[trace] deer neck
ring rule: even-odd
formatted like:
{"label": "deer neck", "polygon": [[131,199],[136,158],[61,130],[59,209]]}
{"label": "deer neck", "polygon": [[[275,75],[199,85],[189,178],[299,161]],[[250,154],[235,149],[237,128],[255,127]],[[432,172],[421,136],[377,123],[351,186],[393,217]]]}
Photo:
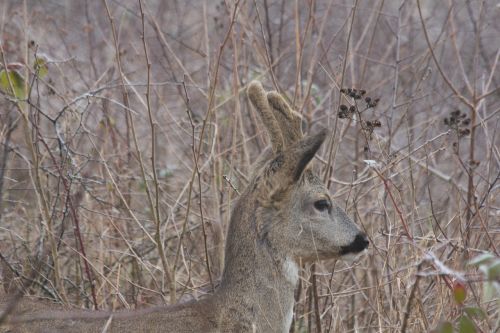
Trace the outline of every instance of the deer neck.
{"label": "deer neck", "polygon": [[231,296],[226,299],[238,300],[234,305],[237,312],[245,316],[255,324],[258,331],[288,332],[292,320],[294,300],[294,291],[298,282],[298,266],[295,261],[280,249],[273,248],[266,236],[259,235],[259,224],[265,224],[272,221],[258,221],[256,200],[252,200],[251,195],[250,198],[241,197],[233,212],[228,233],[226,248],[225,266],[223,275],[218,293],[224,298],[223,294]]}

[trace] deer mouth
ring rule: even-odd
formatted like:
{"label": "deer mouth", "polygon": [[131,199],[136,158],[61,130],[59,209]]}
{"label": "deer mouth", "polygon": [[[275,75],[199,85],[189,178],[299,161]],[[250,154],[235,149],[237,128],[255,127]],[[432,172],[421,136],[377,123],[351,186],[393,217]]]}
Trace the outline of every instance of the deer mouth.
{"label": "deer mouth", "polygon": [[368,239],[367,239],[366,235],[362,234],[358,234],[352,243],[346,246],[342,246],[341,249],[341,253],[339,254],[343,255],[353,253],[358,253],[364,250],[368,247],[369,243]]}

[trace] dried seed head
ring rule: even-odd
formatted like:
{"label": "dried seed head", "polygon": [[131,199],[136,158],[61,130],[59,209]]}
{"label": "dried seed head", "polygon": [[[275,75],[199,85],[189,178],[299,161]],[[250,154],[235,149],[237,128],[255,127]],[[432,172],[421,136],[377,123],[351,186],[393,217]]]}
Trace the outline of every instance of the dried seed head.
{"label": "dried seed head", "polygon": [[460,129],[459,132],[459,136],[466,136],[470,134],[470,130],[467,128],[463,129]]}
{"label": "dried seed head", "polygon": [[338,118],[341,119],[347,118],[347,112],[344,112],[339,110],[338,114]]}
{"label": "dried seed head", "polygon": [[348,116],[348,107],[346,105],[342,104],[343,105],[340,105],[338,113],[338,117],[341,119],[349,117]]}

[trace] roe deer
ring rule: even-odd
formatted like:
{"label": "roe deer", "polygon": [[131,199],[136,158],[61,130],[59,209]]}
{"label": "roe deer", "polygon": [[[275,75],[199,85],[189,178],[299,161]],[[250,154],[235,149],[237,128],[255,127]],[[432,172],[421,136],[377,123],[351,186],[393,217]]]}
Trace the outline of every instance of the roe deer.
{"label": "roe deer", "polygon": [[260,115],[270,137],[271,145],[257,161],[250,183],[240,196],[234,207],[230,221],[225,251],[225,266],[220,284],[214,294],[200,300],[172,306],[157,307],[144,310],[116,312],[69,311],[44,311],[42,305],[22,301],[4,325],[10,325],[10,332],[245,332],[288,332],[292,321],[294,301],[294,291],[298,282],[298,260],[309,261],[340,257],[344,255],[363,251],[368,245],[367,238],[339,206],[334,203],[326,187],[308,166],[327,134],[326,130],[304,138],[301,129],[301,116],[290,108],[283,98],[276,92],[265,92],[261,84],[255,81],[249,85],[248,96]]}

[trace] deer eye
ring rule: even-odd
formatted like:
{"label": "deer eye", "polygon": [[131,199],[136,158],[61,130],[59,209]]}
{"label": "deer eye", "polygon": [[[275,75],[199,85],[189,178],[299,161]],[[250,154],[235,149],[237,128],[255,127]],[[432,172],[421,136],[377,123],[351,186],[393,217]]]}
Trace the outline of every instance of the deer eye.
{"label": "deer eye", "polygon": [[328,200],[324,199],[320,200],[319,200],[315,202],[314,201],[314,206],[317,210],[322,211],[329,210],[331,206],[330,202]]}

